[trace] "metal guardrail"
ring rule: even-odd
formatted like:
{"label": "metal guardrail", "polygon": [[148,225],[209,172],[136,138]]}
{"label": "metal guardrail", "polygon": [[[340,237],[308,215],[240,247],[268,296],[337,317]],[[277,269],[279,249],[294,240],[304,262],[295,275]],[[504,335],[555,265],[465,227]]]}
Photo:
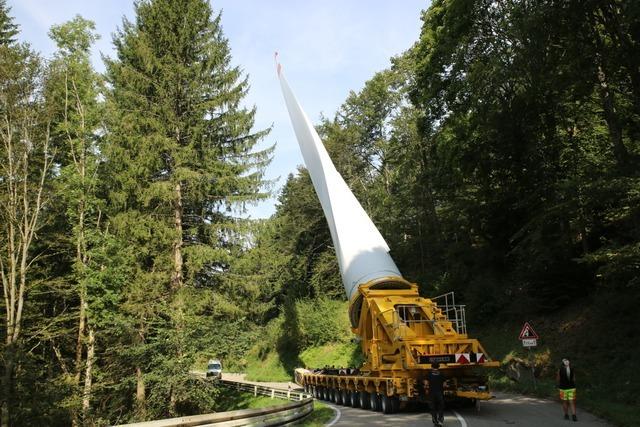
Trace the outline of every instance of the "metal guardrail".
{"label": "metal guardrail", "polygon": [[301,401],[312,396],[309,394],[302,392],[272,388],[254,384],[237,381],[225,380],[217,380],[223,385],[242,391],[253,393],[254,396],[261,395],[269,396],[272,398],[277,398],[296,401]]}
{"label": "metal guardrail", "polygon": [[305,393],[271,388],[253,384],[226,380],[218,380],[220,384],[238,390],[252,393],[256,396],[260,394],[282,399],[292,400],[295,402],[260,409],[240,410],[159,420],[120,425],[124,427],[187,427],[198,426],[205,427],[209,426],[216,427],[247,426],[262,427],[283,425],[304,417],[313,411],[313,398]]}

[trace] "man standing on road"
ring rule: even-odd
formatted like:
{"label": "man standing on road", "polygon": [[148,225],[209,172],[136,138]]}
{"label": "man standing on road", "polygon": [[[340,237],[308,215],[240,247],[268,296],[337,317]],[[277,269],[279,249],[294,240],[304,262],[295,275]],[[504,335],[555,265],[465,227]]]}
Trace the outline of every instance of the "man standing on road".
{"label": "man standing on road", "polygon": [[573,421],[577,421],[576,410],[576,395],[575,374],[574,370],[570,365],[570,361],[566,358],[564,358],[560,367],[557,373],[557,382],[565,419],[569,420],[568,410],[570,405]]}
{"label": "man standing on road", "polygon": [[442,426],[444,421],[444,376],[439,370],[439,363],[433,363],[431,372],[427,375],[429,402],[434,426]]}

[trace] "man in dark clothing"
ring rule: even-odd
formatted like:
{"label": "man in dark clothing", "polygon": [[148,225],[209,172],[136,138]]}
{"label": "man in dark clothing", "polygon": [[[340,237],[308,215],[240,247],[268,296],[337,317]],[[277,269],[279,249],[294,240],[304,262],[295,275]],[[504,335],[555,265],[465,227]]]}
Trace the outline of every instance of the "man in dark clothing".
{"label": "man in dark clothing", "polygon": [[564,358],[560,367],[557,373],[557,383],[562,404],[565,420],[569,419],[568,409],[571,408],[572,416],[573,421],[577,421],[576,410],[576,395],[575,372],[568,359]]}
{"label": "man in dark clothing", "polygon": [[444,382],[445,380],[443,375],[439,370],[439,363],[433,363],[431,372],[427,375],[426,380],[428,384],[428,392],[433,423],[436,426],[442,426],[444,421]]}

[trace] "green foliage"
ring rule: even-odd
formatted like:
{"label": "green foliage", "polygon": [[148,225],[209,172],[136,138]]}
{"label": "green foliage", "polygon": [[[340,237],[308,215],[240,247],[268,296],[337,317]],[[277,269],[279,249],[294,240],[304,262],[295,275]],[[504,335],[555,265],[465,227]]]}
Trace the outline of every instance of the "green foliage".
{"label": "green foliage", "polygon": [[345,366],[360,366],[362,361],[359,344],[350,342],[352,337],[347,312],[347,303],[323,298],[308,300],[299,300],[290,306],[284,308],[280,315],[269,323],[263,330],[260,341],[254,345],[247,357],[247,366],[245,370],[249,379],[267,381],[289,381],[292,377],[294,368],[302,366],[313,367],[321,367],[326,365]]}
{"label": "green foliage", "polygon": [[13,18],[9,14],[11,8],[6,5],[6,0],[0,0],[0,46],[7,45],[11,44],[15,42],[15,37],[18,33],[18,25],[13,22]]}
{"label": "green foliage", "polygon": [[303,366],[311,368],[321,368],[326,366],[347,367],[357,367],[361,366],[364,360],[361,350],[360,344],[356,342],[343,342],[341,343],[333,343],[317,346],[310,347],[302,351],[299,356]]}
{"label": "green foliage", "polygon": [[347,342],[351,337],[349,330],[349,323],[347,311],[348,307],[346,302],[331,300],[324,298],[320,298],[306,301],[305,300],[297,301],[295,307],[297,314],[299,336],[297,340],[298,344],[301,348],[315,347],[324,344],[338,342]]}

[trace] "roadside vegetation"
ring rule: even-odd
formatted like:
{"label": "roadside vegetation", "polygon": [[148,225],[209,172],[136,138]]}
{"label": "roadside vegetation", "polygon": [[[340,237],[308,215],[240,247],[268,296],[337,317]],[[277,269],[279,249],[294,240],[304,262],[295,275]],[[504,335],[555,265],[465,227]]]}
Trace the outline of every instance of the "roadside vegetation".
{"label": "roadside vegetation", "polygon": [[280,405],[286,403],[284,400],[261,395],[255,396],[251,393],[244,392],[225,387],[220,394],[220,396],[214,408],[216,412],[224,412],[245,409],[257,409],[272,406]]}
{"label": "roadside vegetation", "polygon": [[314,411],[308,416],[302,420],[298,422],[292,424],[293,426],[310,427],[323,427],[327,425],[335,416],[335,411],[323,403],[315,400],[314,405]]}

